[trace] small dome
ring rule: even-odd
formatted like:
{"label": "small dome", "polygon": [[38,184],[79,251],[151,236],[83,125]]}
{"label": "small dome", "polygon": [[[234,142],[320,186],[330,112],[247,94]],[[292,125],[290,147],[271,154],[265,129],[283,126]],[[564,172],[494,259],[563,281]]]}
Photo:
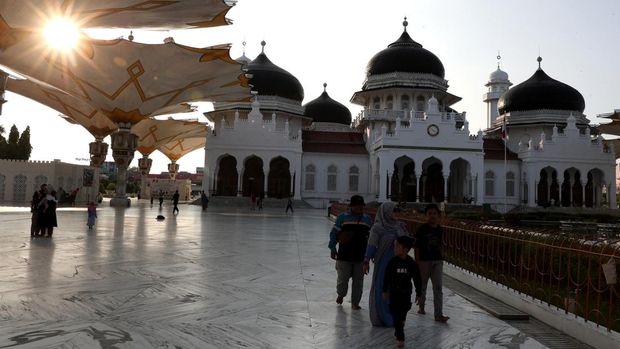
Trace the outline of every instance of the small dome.
{"label": "small dome", "polygon": [[244,54],[236,59],[235,60],[239,63],[240,63],[244,66],[245,66],[252,61],[252,60],[245,55],[245,52]]}
{"label": "small dome", "polygon": [[575,111],[582,113],[585,108],[585,102],[583,96],[574,88],[550,77],[540,68],[527,80],[517,85],[505,93],[498,101],[498,107],[500,114],[512,111],[521,111],[545,109]]}
{"label": "small dome", "polygon": [[334,100],[324,91],[319,97],[305,104],[305,116],[312,118],[313,122],[322,122],[337,123],[347,125],[351,125],[352,116],[350,110],[342,104]]}
{"label": "small dome", "polygon": [[509,81],[509,78],[507,73],[503,71],[498,67],[497,70],[496,70],[489,75],[489,82],[497,82],[501,81],[505,82]]}
{"label": "small dome", "polygon": [[391,44],[385,49],[376,54],[369,62],[367,66],[367,75],[375,75],[395,72],[416,73],[423,73],[432,74],[444,79],[445,73],[444,66],[438,57],[431,52],[423,48],[422,45],[414,41],[409,35],[406,30],[407,21],[404,21],[405,29],[399,39]]}
{"label": "small dome", "polygon": [[253,75],[248,82],[253,86],[252,90],[257,91],[259,96],[277,96],[297,101],[301,103],[304,97],[304,90],[298,79],[287,71],[279,67],[271,62],[263,51],[251,62],[246,65],[247,73]]}

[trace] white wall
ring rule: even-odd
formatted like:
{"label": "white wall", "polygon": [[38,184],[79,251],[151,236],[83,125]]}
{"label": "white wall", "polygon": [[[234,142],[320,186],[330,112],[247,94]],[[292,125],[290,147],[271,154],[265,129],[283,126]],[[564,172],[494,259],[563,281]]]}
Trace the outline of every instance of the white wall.
{"label": "white wall", "polygon": [[[82,186],[84,170],[92,167],[65,163],[58,161],[34,161],[12,160],[0,160],[0,203],[4,205],[28,206],[35,190],[39,190],[40,184],[44,183],[56,190],[62,189],[67,192],[80,188],[76,200],[76,204],[84,204],[88,201],[95,200],[98,190],[99,180],[98,175],[98,171],[94,171],[95,175],[93,186],[88,188]],[[15,177],[21,175],[26,177],[25,187],[15,188]],[[14,195],[15,189],[24,194],[17,198]]]}
{"label": "white wall", "polygon": [[[335,200],[344,201],[349,200],[351,196],[356,194],[362,196],[368,201],[374,200],[374,196],[370,192],[368,168],[369,170],[369,155],[347,154],[321,153],[304,153],[302,158],[301,197],[305,201],[317,208],[325,208],[330,200]],[[331,164],[337,166],[337,183],[335,191],[327,191],[328,172],[328,168]],[[358,187],[358,191],[354,192],[349,191],[349,170],[352,166],[356,166],[359,170]],[[315,166],[315,190],[305,190],[306,186],[306,175],[305,168],[311,164]]]}

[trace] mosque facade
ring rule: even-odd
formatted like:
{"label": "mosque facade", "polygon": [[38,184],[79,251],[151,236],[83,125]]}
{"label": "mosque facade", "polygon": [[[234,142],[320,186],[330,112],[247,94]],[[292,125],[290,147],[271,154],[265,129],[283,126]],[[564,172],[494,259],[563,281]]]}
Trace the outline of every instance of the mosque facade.
{"label": "mosque facade", "polygon": [[364,108],[354,120],[348,108],[328,96],[327,89],[317,98],[305,104],[303,87],[297,78],[271,61],[263,51],[252,61],[244,55],[237,60],[244,65],[256,95],[251,102],[215,103],[213,111],[204,114],[213,124],[206,141],[203,187],[212,196],[230,196],[292,198],[304,201],[315,207],[326,207],[330,201],[344,201],[354,194],[363,195],[367,201],[444,202],[451,204],[490,204],[500,210],[521,206],[536,207],[616,207],[615,195],[605,195],[616,192],[615,151],[606,145],[583,113],[585,106],[584,98],[576,89],[552,78],[542,70],[540,56],[538,68],[528,80],[513,87],[506,72],[499,69],[490,74],[483,100],[487,105],[486,130],[475,132],[470,131],[467,114],[451,107],[462,99],[450,93],[444,67],[440,59],[410,37],[405,20],[403,35],[369,60],[364,83],[360,90],[352,94],[351,102]]}

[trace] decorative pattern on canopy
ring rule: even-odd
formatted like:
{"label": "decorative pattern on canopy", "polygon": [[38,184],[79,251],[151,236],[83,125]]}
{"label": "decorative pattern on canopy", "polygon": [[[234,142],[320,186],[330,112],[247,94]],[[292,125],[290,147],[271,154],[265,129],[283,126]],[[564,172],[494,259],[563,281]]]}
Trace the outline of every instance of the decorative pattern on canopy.
{"label": "decorative pattern on canopy", "polygon": [[235,102],[248,100],[250,96],[247,79],[241,69],[241,65],[229,57],[229,45],[204,48],[196,48],[180,45],[172,42],[163,44],[144,44],[121,40],[103,41],[82,37],[78,53],[68,58],[55,55],[40,44],[41,39],[38,34],[30,33],[24,36],[16,35],[16,40],[0,40],[0,45],[7,43],[0,53],[0,63],[30,79],[50,85],[91,104],[113,121],[134,124],[153,115],[157,110],[184,102],[195,101]]}
{"label": "decorative pattern on canopy", "polygon": [[[87,103],[77,98],[75,98],[59,90],[27,80],[21,80],[9,79],[7,83],[7,90],[16,93],[45,105],[61,113],[64,119],[71,123],[80,125],[87,129],[91,134],[97,138],[104,138],[117,129],[117,125],[106,116]],[[167,107],[154,112],[154,116],[160,115],[182,113],[190,112],[194,110],[192,106],[186,103]],[[151,122],[156,120],[144,120]],[[138,123],[134,128],[142,124]],[[135,133],[140,137],[140,133]]]}
{"label": "decorative pattern on canopy", "polygon": [[94,28],[99,27],[114,28],[174,29],[211,27],[231,24],[225,17],[236,1],[209,0],[67,0],[0,0],[0,16],[13,27],[32,29],[40,28],[51,17],[65,17],[73,19],[83,28]]}
{"label": "decorative pattern on canopy", "polygon": [[184,138],[172,141],[158,147],[158,150],[162,153],[172,161],[176,161],[185,155],[197,149],[203,148],[206,143],[206,131],[205,136],[199,137],[188,138]]}
{"label": "decorative pattern on canopy", "polygon": [[177,141],[186,137],[198,137],[207,133],[207,129],[206,125],[197,121],[181,120],[161,120],[147,119],[132,127],[131,132],[138,136],[138,145],[137,149],[142,155],[147,156],[160,147],[172,142]]}

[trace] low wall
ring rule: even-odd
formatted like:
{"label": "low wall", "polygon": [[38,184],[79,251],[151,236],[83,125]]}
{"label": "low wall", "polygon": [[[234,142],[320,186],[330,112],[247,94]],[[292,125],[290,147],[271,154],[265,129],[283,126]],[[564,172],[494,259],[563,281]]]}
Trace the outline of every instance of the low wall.
{"label": "low wall", "polygon": [[466,284],[480,291],[528,314],[554,328],[582,342],[599,349],[616,349],[620,347],[620,333],[613,331],[608,331],[606,328],[599,326],[592,322],[587,322],[582,318],[547,305],[538,300],[532,298],[468,271],[445,262],[444,267],[444,273],[449,276]]}

